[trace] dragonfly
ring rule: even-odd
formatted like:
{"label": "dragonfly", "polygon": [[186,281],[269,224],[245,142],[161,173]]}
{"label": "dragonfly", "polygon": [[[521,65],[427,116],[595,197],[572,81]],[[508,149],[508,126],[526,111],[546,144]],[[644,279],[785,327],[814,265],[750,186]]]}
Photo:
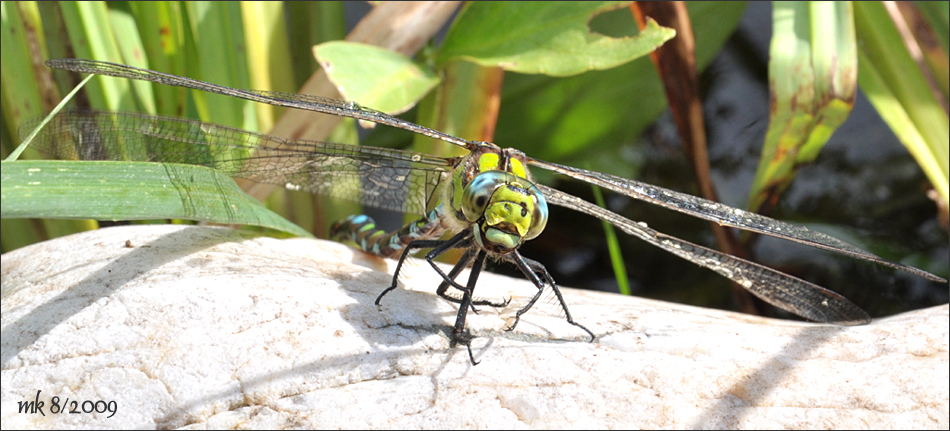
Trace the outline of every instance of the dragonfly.
{"label": "dragonfly", "polygon": [[[538,290],[515,314],[508,330],[514,330],[523,315],[533,307],[547,287],[555,294],[566,321],[596,340],[594,333],[574,319],[554,279],[542,264],[521,255],[518,247],[542,233],[548,218],[548,204],[561,206],[607,221],[624,232],[732,280],[770,304],[813,321],[843,325],[858,325],[870,322],[868,314],[840,294],[771,268],[670,236],[565,192],[534,182],[528,168],[543,169],[607,189],[614,192],[723,225],[793,241],[909,272],[930,280],[946,283],[945,279],[913,267],[889,261],[829,235],[680,192],[621,177],[540,160],[512,148],[502,148],[490,142],[466,140],[350,102],[304,94],[238,89],[126,65],[83,59],[56,59],[45,62],[49,67],[76,72],[126,78],[205,91],[263,103],[345,117],[403,129],[467,149],[466,156],[444,157],[404,150],[289,139],[186,119],[127,113],[91,111],[67,111],[56,115],[32,144],[45,153],[84,160],[169,161],[211,167],[231,176],[356,201],[363,205],[423,216],[391,233],[377,228],[367,215],[353,215],[330,228],[334,238],[353,241],[365,252],[398,259],[391,283],[375,298],[378,308],[384,296],[396,289],[401,268],[413,251],[429,249],[424,258],[443,279],[436,291],[439,296],[459,305],[452,333],[452,345],[465,345],[472,364],[471,335],[465,324],[468,311],[477,312],[476,306],[507,307],[509,300],[482,299],[472,295],[487,258],[514,264]],[[452,249],[463,249],[460,259],[447,274],[434,260]],[[470,265],[469,279],[463,285],[455,279]]]}

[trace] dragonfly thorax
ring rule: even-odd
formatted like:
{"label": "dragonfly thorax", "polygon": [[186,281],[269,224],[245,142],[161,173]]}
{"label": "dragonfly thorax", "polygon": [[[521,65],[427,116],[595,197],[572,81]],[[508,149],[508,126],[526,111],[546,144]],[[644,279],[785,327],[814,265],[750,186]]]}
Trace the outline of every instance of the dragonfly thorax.
{"label": "dragonfly thorax", "polygon": [[472,223],[473,234],[478,245],[494,253],[505,254],[517,249],[524,241],[537,237],[543,230],[547,223],[548,213],[546,200],[534,184],[526,179],[504,171],[493,170],[480,173],[467,184],[462,192],[461,210],[467,220]]}

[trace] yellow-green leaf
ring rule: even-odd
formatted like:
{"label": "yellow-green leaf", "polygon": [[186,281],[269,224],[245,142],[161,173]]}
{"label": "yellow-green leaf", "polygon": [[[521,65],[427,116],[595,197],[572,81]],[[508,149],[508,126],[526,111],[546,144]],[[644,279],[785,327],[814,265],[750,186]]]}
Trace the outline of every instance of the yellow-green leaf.
{"label": "yellow-green leaf", "polygon": [[438,59],[439,65],[458,59],[471,61],[487,67],[498,66],[508,71],[555,76],[570,76],[593,70],[603,70],[624,64],[651,52],[676,34],[672,29],[661,27],[651,20],[646,28],[634,37],[615,38],[592,32],[587,23],[598,13],[625,6],[630,2],[471,2],[460,14],[443,43]]}
{"label": "yellow-green leaf", "polygon": [[761,159],[750,194],[749,209],[756,212],[765,202],[771,202],[787,188],[801,165],[812,162],[833,133],[847,118],[851,111],[856,93],[857,60],[851,2],[778,2],[773,4],[773,35],[770,49],[769,78],[771,94],[771,115]]}
{"label": "yellow-green leaf", "polygon": [[332,82],[345,99],[388,113],[401,113],[412,107],[439,82],[438,77],[430,71],[414,63],[411,59],[393,51],[370,45],[339,41],[320,44],[314,47],[314,54]]}

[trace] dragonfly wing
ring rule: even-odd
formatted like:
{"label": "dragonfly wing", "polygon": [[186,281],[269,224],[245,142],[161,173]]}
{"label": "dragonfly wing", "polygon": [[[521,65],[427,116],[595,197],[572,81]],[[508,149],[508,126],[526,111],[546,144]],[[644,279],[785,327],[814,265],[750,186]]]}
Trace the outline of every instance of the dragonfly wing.
{"label": "dragonfly wing", "polygon": [[585,213],[605,220],[627,233],[687,260],[710,269],[737,283],[770,304],[814,321],[850,325],[868,324],[871,319],[863,310],[840,295],[832,291],[761,265],[688,242],[656,231],[641,223],[637,223],[591,203],[543,185],[537,185],[549,203]]}
{"label": "dragonfly wing", "polygon": [[[441,197],[440,191],[453,166],[454,160],[408,151],[313,141],[298,141],[185,119],[153,116],[143,114],[88,111],[67,111],[56,115],[34,140],[32,147],[63,159],[136,161],[191,164],[214,168],[228,175],[298,190],[356,201],[369,206],[407,213],[424,214],[428,205]],[[30,132],[37,122],[32,122],[21,127],[21,134]]]}
{"label": "dragonfly wing", "polygon": [[469,149],[477,145],[476,143],[406,121],[375,110],[363,107],[353,102],[347,102],[334,99],[303,94],[255,90],[237,89],[170,74],[114,63],[84,59],[66,58],[46,60],[46,65],[55,69],[133,79],[200,90],[278,106],[289,107],[340,116],[354,118],[404,129]]}
{"label": "dragonfly wing", "polygon": [[889,261],[829,235],[820,232],[812,231],[802,226],[791,224],[684,193],[612,175],[557,164],[529,158],[529,164],[559,173],[638,199],[727,226],[738,228],[785,239],[844,254],[898,269],[935,281],[946,283],[945,279],[913,267]]}

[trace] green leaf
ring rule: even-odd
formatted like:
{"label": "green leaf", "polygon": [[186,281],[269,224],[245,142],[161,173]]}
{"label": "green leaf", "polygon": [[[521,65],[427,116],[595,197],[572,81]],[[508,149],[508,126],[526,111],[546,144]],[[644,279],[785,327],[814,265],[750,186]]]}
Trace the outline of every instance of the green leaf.
{"label": "green leaf", "polygon": [[[294,84],[293,69],[287,66],[291,63],[290,49],[284,17],[286,13],[284,2],[268,2],[250,1],[241,3],[246,50],[247,50],[251,88],[262,90],[293,92],[297,90]],[[260,131],[269,131],[283,109],[269,104],[256,103],[252,105],[257,111]]]}
{"label": "green leaf", "polygon": [[[131,66],[147,68],[149,65],[141,53],[145,50],[132,12],[129,8],[129,3],[121,2],[114,2],[107,10],[109,22],[115,34],[123,36],[114,38],[122,58],[122,62]],[[150,113],[156,113],[155,99],[151,84],[147,82],[128,82],[135,90],[136,100],[141,110]]]}
{"label": "green leaf", "polygon": [[[41,64],[47,58],[80,57],[127,64],[240,88],[260,88],[264,84],[256,84],[261,70],[289,70],[282,44],[283,18],[278,6],[214,2],[68,2],[3,2],[4,21],[3,54],[3,145],[15,145],[17,128],[23,120],[35,118],[51,108],[60,98],[53,83],[62,95],[75,85],[81,75],[52,71]],[[199,107],[203,108],[204,120],[235,125],[252,130],[257,130],[257,104],[222,96],[216,101],[208,101],[217,96],[169,86],[111,78],[95,77],[93,86],[86,93],[86,103],[79,97],[80,106],[113,110],[152,111],[148,102],[154,93],[154,109],[163,115],[199,118]],[[4,222],[3,250],[26,244],[6,230],[13,226],[26,225],[37,231],[33,242],[95,227],[92,221],[66,219],[35,220],[10,219]],[[277,73],[264,78],[290,86],[274,90],[294,91],[293,78]],[[254,58],[266,58],[270,64],[248,70],[248,58],[252,53]],[[310,29],[313,15],[301,14],[301,28]],[[339,21],[337,27],[343,29],[342,10],[337,6],[338,14],[329,18],[327,22]],[[248,20],[268,20],[252,24],[261,32],[247,31]],[[260,10],[245,14],[241,9],[254,7]],[[311,56],[309,45],[304,43],[307,56]],[[273,207],[285,212],[291,206]],[[245,38],[254,38],[252,47]]]}
{"label": "green leaf", "polygon": [[[163,1],[149,1],[145,2],[129,2],[128,5],[135,20],[138,34],[141,36],[145,59],[126,59],[126,61],[139,61],[143,63],[126,63],[133,65],[178,75],[185,73],[186,54],[184,46],[182,6],[179,2]],[[152,86],[157,114],[170,116],[181,115],[186,111],[185,95],[187,90],[171,86],[158,84]],[[118,33],[124,36],[127,33]]]}
{"label": "green leaf", "polygon": [[[185,2],[185,8],[191,24],[185,30],[193,39],[197,58],[188,64],[187,76],[193,78],[231,87],[244,89],[251,88],[246,50],[233,48],[245,46],[245,37],[243,29],[243,15],[239,4],[231,2]],[[212,123],[254,131],[259,131],[256,113],[253,102],[223,95],[197,91],[193,91],[192,95],[195,101],[201,119]]]}
{"label": "green leaf", "polygon": [[873,2],[857,2],[855,6],[855,24],[860,45],[859,82],[861,87],[884,120],[918,162],[945,203],[949,200],[950,191],[950,122],[946,113],[936,99],[921,71],[907,50],[898,31],[883,5]]}
{"label": "green leaf", "polygon": [[[59,3],[62,10],[62,14],[73,50],[73,55],[78,58],[91,58],[120,63],[124,62],[109,19],[109,13],[105,2],[87,2],[65,1]],[[131,111],[135,109],[137,104],[130,89],[134,86],[139,87],[142,83],[131,84],[128,80],[100,77],[92,81],[86,91],[91,107],[98,109]]]}
{"label": "green leaf", "polygon": [[[635,140],[667,106],[664,90],[651,61],[645,57],[610,70],[592,72],[561,79],[540,75],[506,74],[495,142],[503,146],[515,146],[533,157],[556,162],[569,160],[573,166],[589,161],[595,170],[626,176],[633,174],[630,163],[617,156],[615,148]],[[733,32],[745,8],[742,2],[688,2],[687,7],[696,36],[696,62],[700,71],[712,59]]]}
{"label": "green leaf", "polygon": [[920,9],[921,14],[928,22],[936,37],[936,41],[942,48],[945,52],[950,46],[950,7],[947,2],[931,1],[920,1],[913,4]]}
{"label": "green leaf", "polygon": [[288,19],[287,28],[295,79],[294,89],[300,89],[310,77],[319,67],[313,55],[312,47],[321,43],[333,40],[341,40],[345,38],[346,32],[343,5],[340,1],[326,1],[324,2],[285,2]]}
{"label": "green leaf", "polygon": [[44,106],[36,71],[32,68],[32,61],[24,61],[30,58],[30,40],[42,32],[37,26],[35,3],[28,9],[29,3],[3,2],[0,6],[1,17],[0,24],[2,35],[0,42],[2,49],[0,67],[0,88],[2,88],[2,110],[4,125],[11,131],[16,131],[18,126],[24,119],[41,115]]}
{"label": "green leaf", "polygon": [[835,130],[846,120],[852,109],[857,85],[857,55],[851,2],[780,2],[773,5],[774,30],[770,48],[769,77],[771,96],[771,113],[762,156],[750,194],[749,211],[757,211],[764,202],[774,202],[775,196],[783,192],[794,178],[799,166],[813,161]]}
{"label": "green leaf", "polygon": [[435,74],[425,68],[419,66],[407,57],[393,51],[375,46],[357,43],[337,41],[320,44],[313,48],[314,54],[332,82],[344,98],[383,112],[398,114],[409,109],[438,84],[439,80]]}
{"label": "green leaf", "polygon": [[610,69],[647,54],[675,35],[674,30],[661,27],[651,20],[646,28],[635,37],[614,38],[592,32],[588,27],[588,22],[599,13],[624,6],[630,2],[472,2],[463,10],[448,34],[439,53],[438,63],[442,64],[459,59],[471,61],[484,66],[498,66],[508,71],[555,76],[570,76],[593,70]]}
{"label": "green leaf", "polygon": [[2,201],[1,218],[51,218],[117,220],[139,220],[163,218],[182,219],[228,224],[242,224],[266,227],[301,236],[311,236],[307,232],[277,215],[243,192],[230,177],[212,169],[198,166],[167,163],[68,161],[31,160],[33,161],[2,162],[0,197]]}

